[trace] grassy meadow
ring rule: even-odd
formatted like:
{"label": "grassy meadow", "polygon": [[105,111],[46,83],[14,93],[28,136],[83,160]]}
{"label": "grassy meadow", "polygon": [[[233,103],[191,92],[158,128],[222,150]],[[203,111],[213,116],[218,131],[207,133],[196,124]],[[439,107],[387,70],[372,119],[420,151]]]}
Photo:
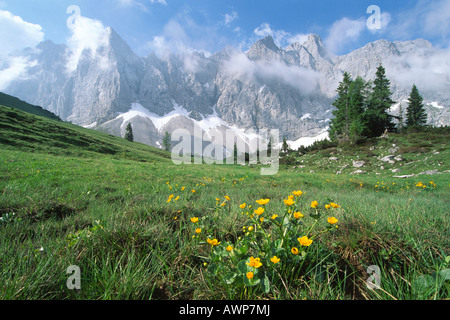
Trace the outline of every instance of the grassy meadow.
{"label": "grassy meadow", "polygon": [[[299,157],[294,165],[282,165],[276,176],[261,176],[259,166],[223,165],[174,165],[167,152],[106,134],[0,107],[0,259],[0,300],[71,300],[75,299],[122,300],[227,300],[252,299],[297,300],[339,300],[362,299],[375,300],[448,299],[450,295],[450,239],[449,202],[450,186],[448,134],[393,135],[388,139],[373,142],[377,148],[370,145],[347,150],[322,150]],[[403,157],[401,173],[392,173],[394,165],[374,161],[395,143]],[[74,265],[81,270],[81,289],[69,289],[67,268]],[[379,266],[379,286],[374,289],[367,286],[369,266]],[[366,160],[365,174],[352,174],[351,162],[358,159]],[[444,173],[403,178],[393,177],[437,169]],[[335,174],[344,163],[351,164],[342,174]],[[338,154],[339,164],[328,158]]]}

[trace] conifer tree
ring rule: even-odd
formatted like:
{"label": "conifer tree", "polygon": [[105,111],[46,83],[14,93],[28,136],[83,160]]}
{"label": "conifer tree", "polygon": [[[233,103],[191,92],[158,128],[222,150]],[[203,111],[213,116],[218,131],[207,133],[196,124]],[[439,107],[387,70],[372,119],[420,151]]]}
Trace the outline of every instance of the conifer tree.
{"label": "conifer tree", "polygon": [[406,116],[406,123],[407,127],[419,127],[425,125],[427,121],[427,116],[425,108],[424,109],[423,99],[418,90],[415,84],[414,84],[408,100],[408,104]]}
{"label": "conifer tree", "polygon": [[332,140],[345,141],[349,140],[349,112],[350,104],[349,89],[352,82],[351,78],[349,73],[345,72],[344,74],[343,81],[341,81],[336,91],[338,95],[337,99],[333,103],[333,105],[336,109],[332,112],[334,117],[331,121],[329,133]]}
{"label": "conifer tree", "polygon": [[128,123],[127,128],[126,126],[125,134],[124,138],[129,141],[132,142],[134,141],[134,137],[132,128],[131,123]]}
{"label": "conifer tree", "polygon": [[379,137],[384,133],[386,129],[390,131],[394,129],[394,125],[392,121],[392,116],[388,112],[391,107],[395,102],[391,98],[390,82],[386,75],[385,68],[381,65],[377,68],[376,77],[373,83],[374,84],[367,106],[365,113],[365,121],[369,124],[366,128],[365,136],[370,137]]}
{"label": "conifer tree", "polygon": [[163,139],[163,146],[166,151],[170,151],[171,143],[171,138],[170,134],[166,131],[164,136]]}

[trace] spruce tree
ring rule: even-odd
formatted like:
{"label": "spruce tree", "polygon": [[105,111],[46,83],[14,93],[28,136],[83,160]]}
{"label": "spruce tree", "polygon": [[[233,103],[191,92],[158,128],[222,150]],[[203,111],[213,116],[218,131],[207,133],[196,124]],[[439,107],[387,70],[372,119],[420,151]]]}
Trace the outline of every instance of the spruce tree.
{"label": "spruce tree", "polygon": [[335,116],[331,121],[329,132],[330,138],[335,141],[335,140],[342,141],[348,141],[349,137],[349,112],[350,104],[349,89],[352,82],[351,78],[349,73],[345,72],[343,79],[340,83],[336,91],[338,95],[337,99],[332,104],[336,109],[331,113]]}
{"label": "spruce tree", "polygon": [[125,136],[124,138],[129,141],[132,142],[134,141],[134,137],[132,128],[131,123],[128,123],[128,124],[125,131]]}
{"label": "spruce tree", "polygon": [[163,139],[163,146],[166,151],[170,151],[171,143],[171,138],[170,134],[166,131],[164,136]]}
{"label": "spruce tree", "polygon": [[406,123],[407,127],[419,127],[425,125],[427,121],[427,116],[425,108],[424,109],[423,99],[418,90],[415,84],[414,84],[408,100],[408,104],[406,116]]}
{"label": "spruce tree", "polygon": [[373,83],[374,85],[368,103],[367,108],[364,115],[366,123],[368,123],[367,129],[365,133],[366,137],[379,137],[384,133],[386,129],[389,131],[393,130],[395,127],[392,121],[392,116],[388,112],[391,107],[395,102],[391,98],[390,82],[386,75],[384,67],[380,65],[377,69],[376,77]]}
{"label": "spruce tree", "polygon": [[289,146],[285,137],[283,137],[282,150],[284,154],[287,154],[289,150]]}
{"label": "spruce tree", "polygon": [[368,92],[368,86],[366,82],[360,77],[358,77],[350,84],[348,93],[349,97],[348,126],[348,137],[350,142],[354,143],[358,141],[362,138],[364,133],[367,129],[365,120],[363,117],[363,113],[366,107]]}

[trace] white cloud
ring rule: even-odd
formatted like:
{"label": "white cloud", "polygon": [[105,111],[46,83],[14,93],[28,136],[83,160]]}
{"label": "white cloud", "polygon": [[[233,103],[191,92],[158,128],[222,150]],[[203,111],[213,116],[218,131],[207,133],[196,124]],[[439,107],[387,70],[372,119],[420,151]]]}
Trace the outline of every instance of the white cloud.
{"label": "white cloud", "polygon": [[75,70],[83,53],[87,51],[95,58],[99,59],[99,62],[106,66],[105,61],[106,57],[100,55],[98,50],[102,47],[107,45],[109,41],[110,29],[105,27],[100,21],[91,19],[81,16],[77,16],[74,21],[74,23],[70,25],[71,36],[67,39],[68,51],[68,59],[66,67],[69,72],[71,72]]}
{"label": "white cloud", "polygon": [[347,44],[358,40],[361,34],[366,28],[366,20],[362,19],[352,20],[345,17],[335,22],[334,22],[330,29],[327,37],[324,42],[324,43],[328,50],[334,54],[338,54]]}
{"label": "white cloud", "polygon": [[34,47],[44,39],[44,34],[41,26],[37,24],[33,24],[25,21],[20,17],[14,15],[7,11],[0,10],[0,40],[1,46],[0,55],[7,55],[19,52],[27,47]]}
{"label": "white cloud", "polygon": [[238,18],[238,16],[237,12],[234,11],[230,14],[225,14],[225,20],[224,22],[226,26],[229,26],[232,22]]}
{"label": "white cloud", "polygon": [[164,5],[168,5],[167,4],[166,0],[150,0],[150,1],[152,4],[157,3]]}
{"label": "white cloud", "polygon": [[31,23],[24,21],[20,16],[14,16],[11,12],[0,10],[0,41],[1,45],[0,56],[0,90],[6,89],[10,82],[19,78],[26,79],[28,76],[26,71],[35,66],[37,62],[32,60],[28,57],[23,55],[23,49],[29,47],[33,48],[42,41],[44,40],[44,34],[40,25]]}
{"label": "white cloud", "polygon": [[313,94],[318,88],[320,76],[317,72],[297,66],[289,66],[282,62],[278,61],[265,62],[259,61],[252,61],[243,52],[234,53],[229,60],[223,64],[224,70],[231,76],[237,75],[240,77],[246,77],[250,81],[255,81],[259,79],[266,81],[274,80],[279,81],[300,91],[301,93],[306,95]]}
{"label": "white cloud", "polygon": [[302,43],[307,40],[308,34],[292,34],[286,31],[282,30],[273,30],[269,23],[264,23],[254,29],[254,34],[259,37],[263,37],[270,36],[274,39],[275,44],[280,47],[285,47],[292,43],[297,42]]}
{"label": "white cloud", "polygon": [[390,25],[389,32],[397,38],[410,39],[417,36],[417,34],[422,34],[422,37],[432,37],[439,38],[442,42],[441,44],[448,47],[450,44],[450,0],[419,0],[415,6],[407,10],[404,10],[393,19]]}

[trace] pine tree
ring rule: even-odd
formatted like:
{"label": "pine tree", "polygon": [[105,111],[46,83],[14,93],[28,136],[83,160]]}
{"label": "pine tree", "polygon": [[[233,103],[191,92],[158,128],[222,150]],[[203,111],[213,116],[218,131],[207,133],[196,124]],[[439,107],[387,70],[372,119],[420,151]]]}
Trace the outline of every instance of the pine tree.
{"label": "pine tree", "polygon": [[124,138],[129,141],[132,142],[134,141],[134,137],[132,128],[131,123],[128,123],[128,124],[125,131],[125,136]]}
{"label": "pine tree", "polygon": [[286,154],[287,154],[289,150],[289,146],[285,137],[283,137],[282,150],[283,153]]}
{"label": "pine tree", "polygon": [[163,146],[166,151],[170,151],[171,143],[171,138],[170,134],[166,131],[164,136],[163,139]]}
{"label": "pine tree", "polygon": [[363,116],[366,106],[369,93],[368,92],[368,84],[360,77],[358,77],[354,80],[351,79],[349,74],[345,71],[344,77],[337,90],[338,98],[334,101],[333,105],[336,108],[333,112],[334,117],[331,122],[330,129],[330,138],[335,141],[344,142],[356,142],[362,138],[365,131],[367,131],[367,125]]}
{"label": "pine tree", "polygon": [[329,132],[329,134],[332,140],[344,141],[348,141],[349,137],[349,108],[350,104],[349,89],[352,82],[351,78],[349,73],[345,72],[343,80],[339,85],[336,91],[338,95],[337,99],[333,103],[333,105],[336,109],[332,112],[334,117],[331,121]]}
{"label": "pine tree", "polygon": [[427,121],[427,116],[425,108],[424,109],[423,99],[418,90],[415,84],[414,84],[408,100],[408,104],[406,116],[406,123],[407,127],[419,127],[425,125]]}
{"label": "pine tree", "polygon": [[348,137],[350,142],[354,143],[360,140],[363,136],[365,131],[367,131],[367,125],[363,116],[364,111],[366,107],[368,95],[368,85],[361,77],[357,77],[350,85],[348,95],[349,93],[349,100],[348,123]]}
{"label": "pine tree", "polygon": [[374,85],[368,103],[367,108],[364,115],[366,123],[369,124],[365,133],[365,136],[370,137],[380,137],[386,130],[390,131],[394,129],[395,127],[392,121],[393,116],[388,114],[388,112],[391,107],[395,102],[391,98],[390,82],[386,75],[384,67],[380,65],[377,70],[375,79],[373,83]]}

